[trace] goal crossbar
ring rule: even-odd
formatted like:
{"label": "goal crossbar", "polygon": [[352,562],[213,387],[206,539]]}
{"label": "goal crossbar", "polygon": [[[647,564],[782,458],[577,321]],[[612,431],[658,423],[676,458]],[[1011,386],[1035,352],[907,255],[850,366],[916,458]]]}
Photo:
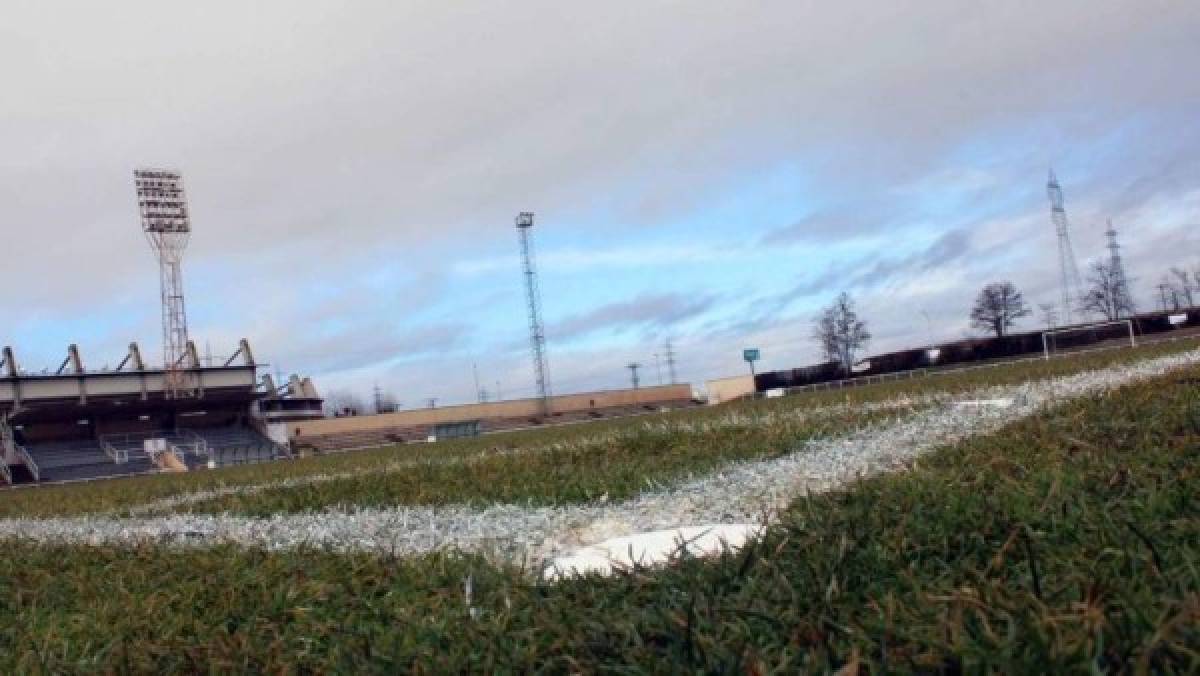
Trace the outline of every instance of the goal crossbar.
{"label": "goal crossbar", "polygon": [[[1057,337],[1062,334],[1080,334],[1093,333],[1099,329],[1115,326],[1125,326],[1131,348],[1137,346],[1134,322],[1130,319],[1122,319],[1075,326],[1045,331],[1042,333],[1044,354],[1045,359],[1050,359],[1052,351],[1057,351]],[[1100,342],[1104,339],[1099,339],[1093,342]]]}

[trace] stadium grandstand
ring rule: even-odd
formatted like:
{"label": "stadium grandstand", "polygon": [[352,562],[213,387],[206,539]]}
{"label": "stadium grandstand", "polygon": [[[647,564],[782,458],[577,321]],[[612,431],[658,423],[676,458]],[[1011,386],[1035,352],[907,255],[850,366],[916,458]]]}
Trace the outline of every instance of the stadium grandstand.
{"label": "stadium grandstand", "polygon": [[12,347],[4,347],[0,361],[0,485],[73,481],[267,461],[290,455],[286,440],[286,424],[321,416],[322,402],[309,380],[295,377],[278,389],[269,376],[258,378],[258,368],[247,340],[242,340],[235,354],[215,364],[203,364],[191,342],[187,344],[185,357],[178,369],[148,368],[135,342],[116,368],[88,370],[75,344],[68,348],[66,357],[56,371],[28,372],[20,366]]}

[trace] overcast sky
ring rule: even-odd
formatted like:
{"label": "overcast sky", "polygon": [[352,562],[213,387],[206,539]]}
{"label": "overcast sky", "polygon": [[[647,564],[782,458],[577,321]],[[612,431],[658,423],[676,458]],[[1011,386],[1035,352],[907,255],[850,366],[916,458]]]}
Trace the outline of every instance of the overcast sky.
{"label": "overcast sky", "polygon": [[321,390],[390,388],[406,406],[473,399],[472,363],[487,388],[523,397],[533,392],[514,215],[533,210],[554,390],[562,392],[627,385],[626,362],[646,363],[642,382],[656,382],[655,353],[673,337],[682,378],[692,382],[743,372],[742,347],[761,347],[767,370],[814,362],[810,320],[839,290],[851,291],[875,334],[872,352],[963,336],[973,295],[987,282],[1011,278],[1034,303],[1056,300],[1056,253],[1044,182],[1052,165],[1062,182],[1079,264],[1102,255],[1104,218],[1118,226],[1142,307],[1167,266],[1200,263],[1200,8],[1195,0],[1108,2],[682,2],[273,2],[70,2],[5,0],[0,33],[0,344],[14,345],[26,369],[57,367],[69,342],[79,343],[89,368],[118,362],[131,339],[157,354],[160,339],[157,265],[139,230],[131,173],[136,166],[165,166],[183,171],[195,229],[184,270],[191,333],[201,350],[227,355],[244,335],[273,369],[312,375]]}

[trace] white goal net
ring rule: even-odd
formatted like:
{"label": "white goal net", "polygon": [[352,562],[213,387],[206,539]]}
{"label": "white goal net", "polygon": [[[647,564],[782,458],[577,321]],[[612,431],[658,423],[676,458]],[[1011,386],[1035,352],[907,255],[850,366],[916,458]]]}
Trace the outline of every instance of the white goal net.
{"label": "white goal net", "polygon": [[1132,321],[1127,319],[1049,330],[1043,333],[1044,354],[1048,358],[1056,354],[1106,346],[1136,346],[1136,339]]}

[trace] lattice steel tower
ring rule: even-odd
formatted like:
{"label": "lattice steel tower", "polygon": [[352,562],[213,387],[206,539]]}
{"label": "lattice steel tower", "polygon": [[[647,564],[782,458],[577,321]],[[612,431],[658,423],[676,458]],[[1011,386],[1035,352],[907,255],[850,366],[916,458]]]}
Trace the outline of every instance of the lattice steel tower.
{"label": "lattice steel tower", "polygon": [[1129,286],[1129,281],[1124,268],[1117,239],[1117,233],[1111,219],[1108,219],[1105,233],[1107,240],[1107,247],[1110,253],[1109,272],[1112,281],[1113,307],[1118,318],[1136,315],[1136,309]]}
{"label": "lattice steel tower", "polygon": [[170,397],[187,396],[190,392],[182,367],[188,351],[188,332],[181,269],[182,258],[190,236],[190,222],[181,174],[174,171],[155,169],[139,169],[134,171],[136,191],[144,235],[159,258],[164,365],[166,373],[165,394]]}
{"label": "lattice steel tower", "polygon": [[1057,233],[1060,270],[1061,300],[1064,323],[1069,325],[1072,321],[1072,314],[1083,287],[1070,239],[1068,223],[1064,207],[1063,193],[1052,168],[1048,177],[1047,191],[1051,206],[1051,217]]}
{"label": "lattice steel tower", "polygon": [[551,391],[547,361],[544,326],[541,315],[541,307],[540,292],[537,280],[532,234],[534,216],[533,212],[520,212],[516,218],[516,225],[519,235],[526,294],[531,347],[537,394],[541,403],[541,411],[544,416],[550,413],[549,400]]}
{"label": "lattice steel tower", "polygon": [[664,349],[665,357],[668,367],[669,381],[672,386],[677,383],[676,363],[676,353],[673,347],[673,343],[671,339],[667,339],[664,344]]}

